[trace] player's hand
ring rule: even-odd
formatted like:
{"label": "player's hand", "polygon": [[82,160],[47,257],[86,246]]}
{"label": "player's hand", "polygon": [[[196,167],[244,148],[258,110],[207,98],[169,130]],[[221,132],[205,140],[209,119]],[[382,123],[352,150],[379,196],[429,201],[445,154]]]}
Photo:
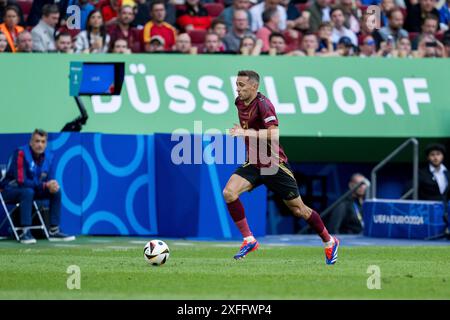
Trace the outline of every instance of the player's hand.
{"label": "player's hand", "polygon": [[244,136],[245,130],[238,124],[234,124],[234,127],[230,129],[230,135],[234,137],[243,136]]}
{"label": "player's hand", "polygon": [[51,194],[58,192],[60,187],[59,186],[58,182],[55,180],[51,180],[47,182],[46,185],[50,193],[53,193]]}

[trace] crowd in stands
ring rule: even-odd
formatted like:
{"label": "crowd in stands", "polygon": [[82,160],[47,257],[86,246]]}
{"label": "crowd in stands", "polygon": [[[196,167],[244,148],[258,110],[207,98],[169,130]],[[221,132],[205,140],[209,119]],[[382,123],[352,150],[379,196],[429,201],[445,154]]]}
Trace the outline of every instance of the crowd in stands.
{"label": "crowd in stands", "polygon": [[[450,0],[139,0],[0,0],[0,52],[119,53],[158,53],[263,55],[393,57],[409,58],[428,57],[450,57]],[[379,8],[379,14],[372,12],[373,4]]]}

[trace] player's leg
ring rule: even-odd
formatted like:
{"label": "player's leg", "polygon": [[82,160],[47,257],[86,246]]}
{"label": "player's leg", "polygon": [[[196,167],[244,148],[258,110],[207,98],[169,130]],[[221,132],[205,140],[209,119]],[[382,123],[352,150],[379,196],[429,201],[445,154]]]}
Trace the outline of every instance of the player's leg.
{"label": "player's leg", "polygon": [[245,165],[237,169],[236,173],[231,176],[223,191],[223,195],[229,212],[235,224],[239,230],[243,238],[243,242],[239,252],[233,257],[236,259],[240,259],[246,256],[250,252],[256,250],[258,247],[258,243],[254,237],[248,225],[244,208],[239,198],[240,194],[250,190],[258,185],[258,173],[252,165],[245,166]]}
{"label": "player's leg", "polygon": [[294,176],[288,164],[280,164],[280,167],[278,171],[275,175],[264,177],[264,183],[274,192],[280,196],[296,218],[304,218],[311,227],[321,238],[324,244],[327,264],[335,264],[337,257],[337,251],[339,244],[339,240],[329,234],[319,214],[304,204],[298,192],[298,186]]}

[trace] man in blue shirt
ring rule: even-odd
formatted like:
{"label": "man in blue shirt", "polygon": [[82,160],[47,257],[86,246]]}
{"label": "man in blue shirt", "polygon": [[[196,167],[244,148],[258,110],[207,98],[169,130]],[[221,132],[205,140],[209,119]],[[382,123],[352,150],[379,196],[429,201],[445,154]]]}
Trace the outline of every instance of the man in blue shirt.
{"label": "man in blue shirt", "polygon": [[20,242],[26,244],[36,243],[36,241],[27,227],[32,226],[32,204],[35,199],[49,200],[50,206],[50,220],[49,241],[70,241],[75,240],[75,237],[66,235],[60,231],[59,226],[60,222],[61,200],[61,194],[58,182],[52,178],[51,165],[52,167],[52,155],[46,150],[48,135],[44,130],[36,129],[33,133],[28,145],[17,148],[9,159],[5,176],[0,182],[0,190],[3,189],[2,196],[6,202],[20,202],[20,222],[22,227],[25,228],[20,235]]}

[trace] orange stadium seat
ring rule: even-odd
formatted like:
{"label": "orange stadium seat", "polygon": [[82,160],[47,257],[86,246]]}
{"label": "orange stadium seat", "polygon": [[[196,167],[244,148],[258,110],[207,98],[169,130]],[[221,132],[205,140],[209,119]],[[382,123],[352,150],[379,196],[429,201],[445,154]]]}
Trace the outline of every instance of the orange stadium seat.
{"label": "orange stadium seat", "polygon": [[220,3],[205,3],[204,6],[207,11],[208,11],[208,15],[214,18],[218,17],[222,12],[224,9],[224,5]]}

